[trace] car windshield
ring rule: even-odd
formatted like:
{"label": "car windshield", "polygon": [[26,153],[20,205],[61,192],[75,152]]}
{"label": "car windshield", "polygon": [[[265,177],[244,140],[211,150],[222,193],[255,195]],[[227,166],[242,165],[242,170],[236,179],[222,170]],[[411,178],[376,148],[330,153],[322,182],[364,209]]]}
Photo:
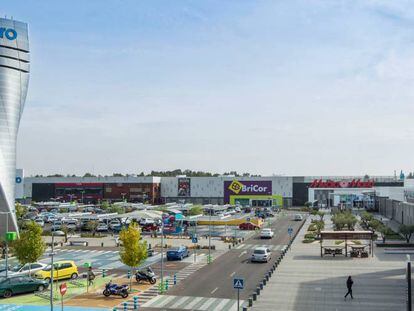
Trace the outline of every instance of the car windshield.
{"label": "car windshield", "polygon": [[22,267],[22,265],[18,265],[14,266],[11,270],[13,272],[18,272]]}
{"label": "car windshield", "polygon": [[258,249],[260,250],[254,250],[254,254],[265,254],[265,250],[264,250]]}

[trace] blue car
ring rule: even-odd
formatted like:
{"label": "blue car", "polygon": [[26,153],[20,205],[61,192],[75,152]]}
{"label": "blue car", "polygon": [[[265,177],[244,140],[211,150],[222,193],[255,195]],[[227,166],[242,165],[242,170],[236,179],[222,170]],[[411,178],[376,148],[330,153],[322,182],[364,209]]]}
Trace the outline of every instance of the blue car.
{"label": "blue car", "polygon": [[174,247],[167,251],[167,260],[181,260],[184,258],[189,256],[189,252],[187,247],[183,246],[178,246],[180,247]]}

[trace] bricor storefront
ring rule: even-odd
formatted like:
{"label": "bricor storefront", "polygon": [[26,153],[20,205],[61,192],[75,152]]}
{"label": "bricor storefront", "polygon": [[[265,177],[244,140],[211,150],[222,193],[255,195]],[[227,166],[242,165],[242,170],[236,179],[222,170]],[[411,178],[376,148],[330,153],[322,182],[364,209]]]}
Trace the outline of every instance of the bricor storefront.
{"label": "bricor storefront", "polygon": [[257,207],[283,206],[283,199],[282,195],[278,195],[272,194],[272,181],[242,181],[235,180],[231,181],[224,181],[224,203],[227,204]]}

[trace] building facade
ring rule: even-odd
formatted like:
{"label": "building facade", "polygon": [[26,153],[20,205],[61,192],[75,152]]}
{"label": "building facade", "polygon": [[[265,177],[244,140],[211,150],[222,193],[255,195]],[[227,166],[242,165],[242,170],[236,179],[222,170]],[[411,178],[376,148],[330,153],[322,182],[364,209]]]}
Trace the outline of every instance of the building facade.
{"label": "building facade", "polygon": [[16,168],[16,142],[19,125],[23,110],[27,93],[29,80],[29,51],[28,28],[27,24],[9,19],[0,18],[0,212],[9,214],[1,214],[0,231],[4,232],[8,229],[10,231],[17,231],[17,223],[14,211]]}

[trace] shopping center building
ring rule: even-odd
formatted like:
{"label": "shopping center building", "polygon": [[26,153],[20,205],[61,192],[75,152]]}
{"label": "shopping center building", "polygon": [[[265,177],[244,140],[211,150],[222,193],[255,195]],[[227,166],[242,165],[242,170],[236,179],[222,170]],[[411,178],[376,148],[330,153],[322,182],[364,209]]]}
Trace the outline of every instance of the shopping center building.
{"label": "shopping center building", "polygon": [[320,206],[337,206],[342,203],[348,206],[363,206],[368,207],[374,204],[375,196],[386,196],[387,192],[404,194],[404,180],[391,176],[289,176],[247,177],[220,176],[216,177],[189,177],[185,176],[169,177],[135,176],[121,177],[24,177],[23,197],[37,202],[50,200],[69,201],[75,200],[87,203],[94,203],[104,200],[115,201],[126,200],[134,202],[147,202],[153,204],[180,202],[199,204],[236,204],[248,206],[302,206],[307,202],[312,202]]}
{"label": "shopping center building", "polygon": [[27,24],[10,19],[0,18],[0,212],[2,215],[0,218],[0,233],[7,231],[17,231],[17,224],[14,210],[16,175],[16,144],[18,129],[24,106],[27,93],[29,78],[29,52],[28,29]]}

